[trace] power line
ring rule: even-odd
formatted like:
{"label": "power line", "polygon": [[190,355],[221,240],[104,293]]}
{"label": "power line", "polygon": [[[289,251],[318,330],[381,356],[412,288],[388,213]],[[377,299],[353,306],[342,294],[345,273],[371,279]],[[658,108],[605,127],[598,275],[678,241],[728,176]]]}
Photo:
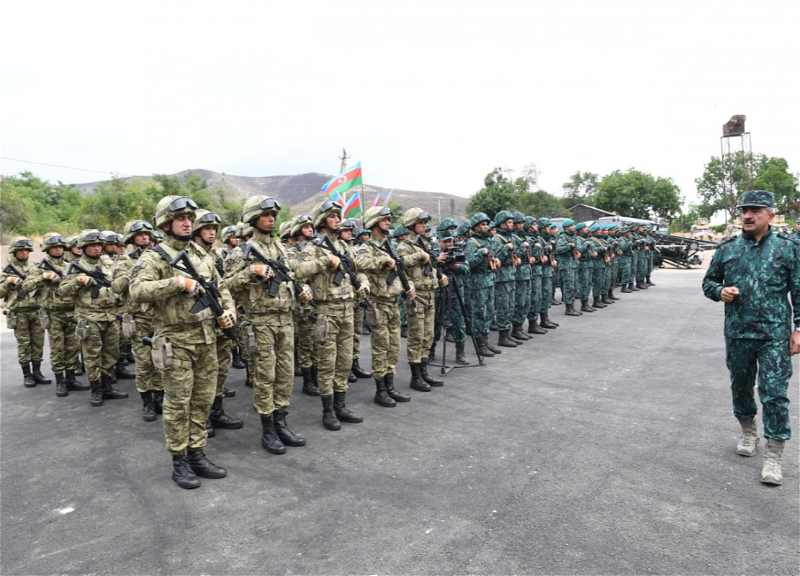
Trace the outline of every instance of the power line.
{"label": "power line", "polygon": [[62,165],[52,164],[32,161],[6,157],[0,157],[0,159],[4,160],[24,163],[59,168],[88,172],[124,176],[128,176],[127,174],[123,174],[110,171],[104,171],[89,169],[80,168]]}

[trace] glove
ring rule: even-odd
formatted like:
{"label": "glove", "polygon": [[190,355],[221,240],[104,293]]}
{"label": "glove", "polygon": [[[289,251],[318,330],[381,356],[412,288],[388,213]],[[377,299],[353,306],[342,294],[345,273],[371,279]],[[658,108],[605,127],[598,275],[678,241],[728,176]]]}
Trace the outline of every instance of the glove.
{"label": "glove", "polygon": [[369,293],[369,286],[365,284],[362,284],[360,288],[357,291],[357,295],[362,299],[367,298],[367,297]]}
{"label": "glove", "polygon": [[58,282],[60,281],[60,277],[55,273],[51,271],[47,271],[43,273],[44,280],[45,279],[52,282]]}
{"label": "glove", "polygon": [[272,268],[264,264],[253,264],[249,266],[249,270],[251,274],[259,277],[265,280],[269,280],[270,278],[274,277],[274,272]]}
{"label": "glove", "polygon": [[330,266],[331,270],[335,270],[339,267],[341,262],[340,261],[339,257],[336,256],[332,254],[327,254],[330,264]]}
{"label": "glove", "polygon": [[416,291],[415,289],[412,285],[406,292],[406,296],[407,300],[413,300],[416,296]]}
{"label": "glove", "polygon": [[17,276],[10,276],[7,278],[7,282],[12,285],[16,285],[20,283],[20,278]]}
{"label": "glove", "polygon": [[449,285],[449,282],[446,276],[442,276],[438,281],[440,287],[445,287]]}
{"label": "glove", "polygon": [[313,293],[311,289],[308,285],[303,285],[302,290],[298,296],[301,302],[310,302],[313,298]]}
{"label": "glove", "polygon": [[384,265],[391,270],[395,269],[396,265],[396,264],[395,260],[390,257],[387,256],[384,260]]}
{"label": "glove", "polygon": [[217,318],[217,322],[220,328],[224,330],[231,328],[235,325],[236,319],[235,310],[229,309],[222,312],[224,313]]}
{"label": "glove", "polygon": [[184,292],[189,296],[194,296],[199,293],[201,294],[206,291],[194,279],[183,276],[175,276],[175,283],[178,289]]}
{"label": "glove", "polygon": [[91,285],[96,285],[96,281],[91,277],[84,274],[82,274],[78,276],[78,281],[85,287]]}
{"label": "glove", "polygon": [[420,253],[420,258],[423,263],[428,263],[430,259],[430,257],[428,253],[423,251],[423,252]]}

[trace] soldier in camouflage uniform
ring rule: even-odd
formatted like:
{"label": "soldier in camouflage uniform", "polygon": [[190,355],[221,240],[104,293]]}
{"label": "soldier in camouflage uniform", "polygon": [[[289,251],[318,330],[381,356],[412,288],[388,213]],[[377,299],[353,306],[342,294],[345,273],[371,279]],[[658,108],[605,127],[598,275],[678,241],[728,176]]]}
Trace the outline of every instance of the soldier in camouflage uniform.
{"label": "soldier in camouflage uniform", "polygon": [[164,389],[163,422],[166,447],[172,456],[172,478],[181,488],[190,489],[200,487],[198,476],[206,478],[221,478],[227,475],[227,470],[210,462],[204,454],[207,439],[206,422],[215,395],[217,374],[217,327],[230,330],[237,319],[233,300],[226,286],[219,286],[219,302],[224,311],[217,318],[209,306],[194,313],[190,312],[204,292],[199,281],[168,264],[183,250],[204,281],[220,284],[222,280],[211,256],[192,240],[192,228],[197,204],[188,197],[166,196],[157,203],[154,223],[166,234],[166,241],[141,255],[131,272],[130,296],[135,303],[152,303],[154,315],[153,361],[161,372]]}
{"label": "soldier in camouflage uniform", "polygon": [[539,242],[546,260],[543,264],[542,273],[542,294],[540,314],[540,327],[547,329],[554,329],[560,325],[549,318],[549,309],[552,305],[553,299],[553,279],[557,262],[555,255],[555,238],[552,232],[554,231],[548,218],[542,217],[537,220],[539,235]]}
{"label": "soldier in camouflage uniform", "polygon": [[630,237],[631,233],[629,227],[623,227],[619,230],[621,235],[618,240],[619,244],[618,247],[622,254],[618,256],[620,272],[620,281],[622,286],[621,293],[630,293],[633,291],[631,287],[632,283],[632,272],[631,268],[632,260],[632,248],[633,244]]}
{"label": "soldier in camouflage uniform", "polygon": [[525,215],[517,210],[513,214],[514,221],[511,236],[515,246],[515,253],[520,264],[516,267],[516,278],[514,310],[512,316],[512,327],[511,338],[517,341],[523,341],[531,339],[522,328],[530,310],[532,266],[534,260],[531,251],[530,242],[524,230],[525,226]]}
{"label": "soldier in camouflage uniform", "polygon": [[410,281],[410,290],[404,294],[401,282],[396,273],[392,276],[397,264],[380,246],[382,242],[389,242],[390,228],[392,214],[390,208],[375,206],[366,210],[364,224],[371,232],[370,239],[359,246],[356,255],[356,263],[359,269],[366,274],[371,288],[369,299],[376,312],[376,321],[373,325],[370,339],[372,354],[372,372],[376,385],[375,403],[385,407],[394,407],[397,402],[409,402],[411,397],[396,390],[394,383],[394,377],[400,353],[401,328],[399,311],[396,303],[398,297],[412,301],[416,294]]}
{"label": "soldier in camouflage uniform", "polygon": [[78,260],[82,255],[82,249],[78,248],[78,236],[72,236],[68,241],[68,250],[64,256],[64,261],[68,263],[74,260]]}
{"label": "soldier in camouflage uniform", "polygon": [[[91,406],[100,407],[106,399],[126,399],[129,393],[118,391],[112,387],[114,370],[119,359],[119,340],[120,332],[116,317],[119,306],[119,299],[109,286],[99,286],[94,278],[73,268],[74,264],[70,264],[70,272],[61,283],[60,291],[63,297],[74,299],[76,316],[78,320],[77,333],[83,344],[85,366],[91,389]],[[77,262],[84,270],[100,272],[109,283],[113,278],[115,263],[109,256],[103,253],[104,236],[98,230],[90,229],[81,232],[78,245],[83,251],[83,255]]]}
{"label": "soldier in camouflage uniform", "polygon": [[617,227],[613,222],[604,227],[604,237],[608,248],[607,253],[610,259],[605,276],[603,291],[606,298],[605,304],[611,304],[620,299],[613,294],[619,266],[617,259],[619,255],[619,243],[615,235]]}
{"label": "soldier in camouflage uniform", "polygon": [[[456,363],[460,365],[469,365],[465,355],[466,333],[466,326],[464,317],[458,300],[464,301],[464,292],[463,287],[468,278],[468,266],[466,262],[460,263],[446,259],[440,266],[441,270],[448,280],[448,286],[437,288],[435,292],[435,306],[436,320],[434,330],[434,343],[431,350],[434,350],[441,337],[443,324],[448,323],[456,349]],[[433,248],[433,253],[438,259],[441,254],[446,254],[447,250],[453,247],[453,232],[448,228],[437,232],[438,238],[438,245]],[[459,297],[454,293],[458,290]],[[446,319],[444,314],[450,314]]]}
{"label": "soldier in camouflage uniform", "polygon": [[577,278],[577,294],[581,302],[581,307],[580,312],[595,312],[594,308],[589,303],[589,299],[592,286],[592,277],[594,265],[593,256],[593,247],[588,236],[588,228],[585,222],[580,222],[574,226],[576,233],[575,237],[576,249],[580,256],[578,261]]}
{"label": "soldier in camouflage uniform", "polygon": [[494,272],[497,262],[492,253],[488,229],[490,220],[485,213],[479,212],[472,216],[470,222],[471,236],[465,246],[466,262],[470,270],[470,290],[472,301],[472,316],[471,321],[473,334],[478,344],[479,355],[485,357],[493,357],[502,351],[491,346],[488,341],[489,328],[494,314],[494,285],[495,281]]}
{"label": "soldier in camouflage uniform", "polygon": [[317,343],[319,391],[323,407],[323,426],[329,430],[340,430],[341,422],[354,423],[363,422],[363,416],[346,408],[347,379],[352,367],[352,341],[356,297],[363,300],[368,295],[370,287],[366,276],[351,268],[352,273],[357,275],[358,289],[344,271],[340,257],[324,246],[328,240],[333,244],[337,253],[344,257],[348,256],[348,246],[339,237],[339,228],[341,217],[341,206],[331,199],[315,206],[312,216],[314,227],[319,233],[319,237],[305,246],[295,270],[298,278],[308,280],[312,288],[317,305],[318,339]]}
{"label": "soldier in camouflage uniform", "polygon": [[[734,413],[742,430],[742,437],[736,449],[739,455],[754,456],[759,439],[756,419],[757,409],[753,389],[757,382],[762,409],[762,419],[767,446],[764,455],[760,482],[777,485],[782,484],[781,458],[785,443],[791,438],[788,387],[792,372],[791,356],[800,352],[800,289],[800,243],[771,228],[775,213],[774,193],[766,191],[749,191],[742,195],[738,207],[742,213],[743,233],[724,242],[716,250],[703,281],[703,291],[709,299],[725,302],[725,326],[726,360],[730,374]],[[787,297],[787,292],[795,304],[793,310]]]}
{"label": "soldier in camouflage uniform", "polygon": [[562,288],[563,302],[566,308],[565,315],[570,316],[579,316],[583,313],[574,310],[574,302],[576,294],[576,281],[578,265],[580,254],[576,249],[577,243],[575,235],[575,224],[573,220],[568,219],[562,222],[562,232],[557,239],[556,253],[558,260],[558,266],[562,284]]}
{"label": "soldier in camouflage uniform", "polygon": [[593,224],[588,230],[589,237],[586,243],[591,243],[592,254],[591,259],[593,267],[592,272],[592,308],[596,310],[606,308],[603,291],[605,279],[608,256],[606,252],[608,247],[601,237],[601,225],[597,224]]}
{"label": "soldier in camouflage uniform", "polygon": [[[348,382],[352,383],[356,382],[358,378],[371,378],[372,374],[364,370],[359,364],[360,348],[360,339],[362,335],[364,326],[364,310],[360,308],[354,311],[354,332],[353,336],[352,365],[350,373],[348,376]],[[341,224],[340,229],[340,239],[344,241],[348,246],[348,250],[351,259],[354,259],[357,250],[355,234],[359,227],[358,221],[352,217],[344,220]]]}
{"label": "soldier in camouflage uniform", "polygon": [[540,311],[542,304],[542,283],[544,266],[549,265],[545,253],[543,244],[539,240],[537,220],[531,216],[526,216],[524,222],[525,237],[528,241],[530,246],[529,249],[532,259],[531,270],[530,293],[530,304],[527,317],[529,325],[528,330],[528,334],[538,334],[542,335],[548,332],[538,325]]}
{"label": "soldier in camouflage uniform", "polygon": [[[217,386],[215,395],[206,425],[208,436],[213,438],[216,428],[225,429],[239,429],[243,427],[243,421],[224,413],[223,401],[225,394],[225,382],[228,376],[232,355],[232,342],[222,331],[218,329],[216,345],[216,350],[218,362],[217,381]],[[193,240],[213,258],[217,271],[222,278],[225,274],[222,256],[214,250],[214,245],[221,222],[221,218],[217,213],[202,209],[195,211],[195,219],[193,223]]]}
{"label": "soldier in camouflage uniform", "polygon": [[[401,224],[396,227],[392,233],[392,242],[393,250],[396,255],[397,248],[401,242],[408,238],[410,231]],[[398,296],[398,304],[401,322],[401,338],[407,338],[408,323],[405,305],[405,301],[402,297]]]}
{"label": "soldier in camouflage uniform", "polygon": [[[116,383],[118,379],[126,380],[135,378],[134,374],[126,370],[125,366],[128,361],[128,352],[131,348],[130,337],[126,337],[123,333],[121,324],[117,323],[117,328],[119,332],[119,343],[120,349],[117,363],[116,363],[112,379],[112,383]],[[111,230],[105,230],[101,232],[105,239],[103,247],[104,254],[110,258],[115,264],[115,267],[127,260],[127,256],[121,254],[119,248],[124,247],[122,236]],[[126,307],[126,302],[127,294],[118,294],[118,303],[115,313],[120,317]]]}
{"label": "soldier in camouflage uniform", "polygon": [[66,397],[70,391],[86,391],[90,387],[77,382],[74,368],[78,358],[80,347],[72,320],[74,313],[73,301],[62,298],[58,287],[66,272],[67,265],[62,258],[69,241],[56,232],[46,233],[40,246],[45,255],[43,262],[31,269],[22,285],[22,290],[30,294],[36,293],[41,306],[39,314],[42,326],[47,328],[50,345],[50,363],[56,377],[56,397]]}
{"label": "soldier in camouflage uniform", "polygon": [[495,316],[498,329],[498,345],[504,347],[515,347],[523,342],[514,339],[510,336],[515,303],[516,269],[521,260],[516,253],[512,231],[514,227],[513,216],[508,210],[502,210],[496,214],[494,222],[498,232],[492,239],[491,243],[493,255],[500,262],[500,266],[495,270]]}
{"label": "soldier in camouflage uniform", "polygon": [[645,286],[655,286],[650,277],[654,269],[654,262],[656,250],[656,241],[654,237],[654,227],[650,226],[645,226],[645,241],[649,249],[647,252],[647,259],[645,271]]}
{"label": "soldier in camouflage uniform", "polygon": [[429,392],[432,386],[443,386],[443,381],[432,377],[427,371],[430,349],[433,343],[435,320],[435,297],[434,292],[437,285],[446,287],[448,280],[443,276],[437,280],[436,270],[428,252],[417,244],[417,238],[422,236],[422,242],[427,242],[424,238],[425,229],[430,218],[429,214],[418,208],[411,208],[403,214],[403,225],[411,231],[410,237],[399,244],[396,254],[402,258],[409,277],[416,290],[415,307],[413,314],[408,309],[409,322],[407,346],[407,357],[412,373],[411,388],[423,392]]}

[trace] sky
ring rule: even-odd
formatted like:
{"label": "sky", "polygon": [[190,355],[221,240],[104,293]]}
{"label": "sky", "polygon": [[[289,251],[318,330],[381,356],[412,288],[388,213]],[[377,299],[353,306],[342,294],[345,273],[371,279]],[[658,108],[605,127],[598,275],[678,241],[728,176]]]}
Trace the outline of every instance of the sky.
{"label": "sky", "polygon": [[[240,1],[3,2],[0,42],[0,173],[9,176],[27,170],[51,182],[79,183],[107,179],[110,174],[145,175],[203,168],[234,175],[263,176],[338,171],[343,146],[353,164],[360,159],[366,184],[469,196],[481,188],[485,175],[497,166],[521,172],[531,162],[539,169],[539,187],[557,195],[574,172],[608,173],[633,168],[675,181],[687,203],[697,202],[694,182],[712,156],[719,155],[723,124],[734,114],[746,114],[753,152],[786,158],[793,173],[800,168],[800,53],[796,33],[800,4],[795,0],[728,1],[672,0],[442,1],[438,0]],[[19,160],[70,167],[62,169]]]}

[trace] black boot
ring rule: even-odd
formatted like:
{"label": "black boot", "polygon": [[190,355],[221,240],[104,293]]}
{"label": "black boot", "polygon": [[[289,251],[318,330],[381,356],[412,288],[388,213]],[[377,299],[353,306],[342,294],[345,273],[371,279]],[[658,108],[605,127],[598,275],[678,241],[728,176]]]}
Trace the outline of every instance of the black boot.
{"label": "black boot", "polygon": [[273,423],[275,431],[281,441],[285,446],[296,447],[305,446],[306,443],[305,439],[293,433],[288,427],[286,421],[287,412],[283,411],[275,411],[273,414]]}
{"label": "black boot", "polygon": [[547,330],[545,330],[538,325],[538,320],[535,315],[530,317],[528,321],[529,326],[528,327],[528,334],[537,334],[541,335],[543,334],[547,334]]}
{"label": "black boot", "polygon": [[600,297],[596,296],[593,296],[593,308],[596,309],[606,308],[606,305],[604,304],[600,301]]}
{"label": "black boot", "polygon": [[246,364],[246,377],[245,386],[248,387],[253,388],[252,378],[251,373],[249,366],[249,365]]}
{"label": "black boot", "polygon": [[92,407],[97,407],[102,406],[103,402],[103,398],[100,381],[90,381],[91,393],[91,398],[90,402]]}
{"label": "black boot", "polygon": [[295,358],[294,363],[294,376],[297,377],[302,376],[302,372],[299,363],[298,355],[295,349],[295,355],[294,353]]}
{"label": "black boot", "polygon": [[35,383],[39,385],[49,384],[53,383],[51,379],[46,379],[41,372],[41,361],[33,361],[32,364],[32,373]]}
{"label": "black boot", "polygon": [[386,390],[384,378],[375,377],[376,389],[376,393],[374,397],[374,402],[379,405],[385,407],[396,407],[396,401],[389,396]]}
{"label": "black boot", "polygon": [[372,374],[362,369],[359,363],[359,359],[354,359],[352,364],[352,368],[351,370],[354,375],[358,378],[371,378]]}
{"label": "black boot", "polygon": [[613,294],[613,289],[611,289],[608,294],[609,299],[613,301],[619,300],[619,298]]}
{"label": "black boot", "polygon": [[565,315],[568,316],[579,316],[583,314],[574,310],[574,305],[569,303],[567,304],[566,305],[566,310]]}
{"label": "black boot", "polygon": [[444,381],[439,379],[434,378],[430,376],[427,370],[427,360],[425,360],[420,363],[419,367],[420,375],[424,382],[434,387],[440,387],[444,385]]}
{"label": "black boot", "polygon": [[645,284],[648,286],[656,286],[651,280],[649,274],[645,279]]}
{"label": "black boot", "polygon": [[498,331],[498,328],[496,323],[493,319],[492,322],[490,324],[490,331]]}
{"label": "black boot", "polygon": [[234,346],[232,350],[232,358],[231,367],[237,369],[245,369],[245,364],[242,359],[240,351],[238,346]]}
{"label": "black boot", "polygon": [[607,305],[611,305],[614,304],[614,301],[610,299],[609,294],[610,293],[607,293],[603,295],[602,299],[601,299],[603,303]]}
{"label": "black boot", "polygon": [[384,377],[384,383],[386,391],[390,398],[391,398],[397,402],[408,402],[412,399],[410,396],[402,393],[397,390],[394,385],[394,374],[387,373]]}
{"label": "black boot", "polygon": [[588,299],[582,299],[581,301],[582,305],[580,311],[583,312],[587,312],[591,313],[595,311],[588,303]]}
{"label": "black boot", "polygon": [[628,284],[628,286],[631,292],[639,291],[639,288],[632,282]]}
{"label": "black boot", "polygon": [[312,375],[312,368],[311,367],[307,368],[303,368],[302,371],[303,380],[302,391],[305,394],[312,396],[319,396],[319,390],[314,381]]}
{"label": "black boot", "polygon": [[62,372],[55,373],[56,379],[56,384],[55,395],[58,397],[65,397],[69,394],[65,378]]}
{"label": "black boot", "polygon": [[173,465],[172,479],[182,488],[187,489],[191,489],[200,487],[200,481],[190,467],[185,453],[172,455]]}
{"label": "black boot", "polygon": [[120,356],[116,364],[115,369],[115,375],[117,379],[127,380],[135,378],[135,374],[129,372],[125,369],[124,362],[124,356]]}
{"label": "black boot", "polygon": [[636,285],[639,290],[644,290],[648,289],[648,288],[642,280],[638,279],[636,281]]}
{"label": "black boot", "polygon": [[110,376],[102,375],[101,380],[101,386],[102,396],[104,400],[112,400],[128,398],[129,394],[126,392],[120,391],[112,387]]}
{"label": "black boot", "polygon": [[89,384],[85,385],[81,383],[76,380],[76,374],[74,370],[67,370],[65,378],[66,386],[68,391],[85,391],[90,389]]}
{"label": "black boot", "polygon": [[132,345],[131,344],[127,344],[126,346],[125,344],[125,358],[129,365],[130,364],[134,364],[135,362],[135,356],[132,349]]}
{"label": "black boot", "polygon": [[262,437],[261,441],[262,447],[272,454],[284,454],[287,450],[275,431],[274,424],[273,414],[269,415],[261,415],[262,431]]}
{"label": "black boot", "polygon": [[448,329],[446,332],[446,338],[447,342],[454,343],[456,343],[455,342],[452,331]]}
{"label": "black boot", "polygon": [[337,419],[342,422],[353,423],[363,423],[363,416],[358,413],[353,412],[346,407],[346,392],[338,392],[334,391],[333,398],[334,409]]}
{"label": "black boot", "polygon": [[505,347],[513,348],[517,347],[517,343],[509,338],[510,330],[500,330],[498,338],[498,346]]}
{"label": "black boot", "polygon": [[143,403],[142,416],[143,420],[147,422],[151,422],[156,420],[155,406],[151,390],[150,391],[140,393]]}
{"label": "black boot", "polygon": [[408,332],[408,328],[407,324],[401,326],[401,338],[407,338]]}
{"label": "black boot", "polygon": [[81,359],[81,357],[79,354],[79,358],[75,366],[75,370],[76,375],[81,376],[79,375],[84,375],[85,371],[85,367],[84,364]]}
{"label": "black boot", "polygon": [[478,345],[478,354],[483,357],[493,357],[495,356],[494,352],[487,347],[487,337],[476,338]]}
{"label": "black boot", "polygon": [[511,337],[518,341],[524,341],[532,339],[524,333],[522,324],[514,324],[512,327]]}
{"label": "black boot", "polygon": [[187,460],[190,468],[197,476],[205,478],[214,479],[222,478],[227,475],[227,471],[224,467],[217,466],[208,460],[202,449],[187,449]]}
{"label": "black boot", "polygon": [[500,349],[490,344],[488,335],[487,334],[484,338],[484,343],[487,348],[495,355],[499,355],[503,352]]}
{"label": "black boot", "polygon": [[154,404],[154,409],[157,414],[163,414],[163,406],[164,390],[157,390],[152,392],[153,396]]}
{"label": "black boot", "polygon": [[224,412],[223,405],[223,397],[215,397],[212,405],[209,418],[214,428],[229,429],[239,429],[243,427],[243,420],[231,417]]}
{"label": "black boot", "polygon": [[436,356],[435,350],[436,348],[436,343],[434,342],[431,346],[429,350],[429,354],[428,356],[429,360],[435,360]]}
{"label": "black boot", "polygon": [[357,378],[355,374],[351,370],[348,375],[347,381],[349,382],[347,383],[353,383],[357,382]]}
{"label": "black boot", "polygon": [[371,327],[365,322],[362,327],[362,335],[368,336],[371,335]]}
{"label": "black boot", "polygon": [[465,355],[465,342],[456,342],[456,363],[460,365],[470,365]]}
{"label": "black boot", "polygon": [[215,437],[215,430],[212,423],[211,424],[210,417],[206,419],[205,427],[207,435],[207,438],[211,438]]}
{"label": "black boot", "polygon": [[226,387],[223,387],[223,396],[224,398],[228,398],[235,397],[236,393],[236,391],[235,390],[231,390]]}
{"label": "black boot", "polygon": [[323,406],[323,425],[327,430],[337,431],[341,429],[341,423],[337,418],[333,406],[333,395],[320,395]]}
{"label": "black boot", "polygon": [[431,387],[427,383],[423,381],[420,372],[420,364],[415,364],[409,363],[410,367],[411,367],[412,379],[410,383],[411,388],[421,392],[431,392]]}
{"label": "black boot", "polygon": [[621,293],[631,293],[632,291],[630,288],[628,283],[626,283],[622,285]]}
{"label": "black boot", "polygon": [[547,313],[543,312],[540,315],[540,319],[539,326],[546,329],[555,329],[558,325],[550,321]]}

